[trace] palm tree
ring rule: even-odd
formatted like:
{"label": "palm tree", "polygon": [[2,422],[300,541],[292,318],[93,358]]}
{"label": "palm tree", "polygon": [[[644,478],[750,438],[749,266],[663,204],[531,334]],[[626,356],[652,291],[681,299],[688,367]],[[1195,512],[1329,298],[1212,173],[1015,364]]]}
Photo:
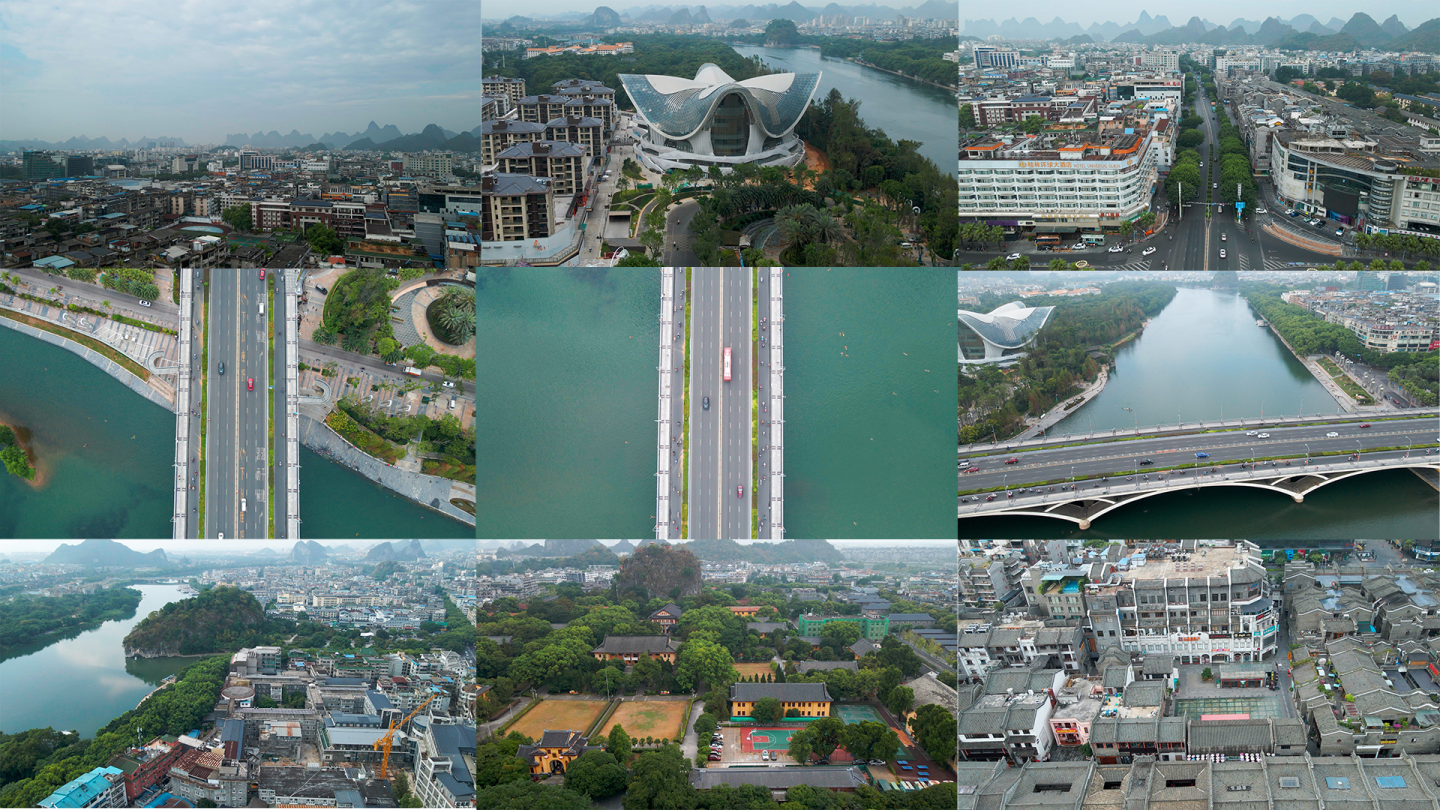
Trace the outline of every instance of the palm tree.
{"label": "palm tree", "polygon": [[779,210],[776,215],[775,220],[781,237],[787,242],[793,245],[802,245],[815,240],[812,230],[813,220],[807,213],[806,209],[814,210],[812,206],[798,205],[791,205]]}

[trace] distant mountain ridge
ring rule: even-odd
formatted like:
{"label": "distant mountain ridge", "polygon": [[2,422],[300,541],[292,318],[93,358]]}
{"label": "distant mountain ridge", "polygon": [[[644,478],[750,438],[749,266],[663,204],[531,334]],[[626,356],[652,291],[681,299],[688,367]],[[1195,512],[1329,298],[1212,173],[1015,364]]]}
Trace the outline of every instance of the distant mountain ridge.
{"label": "distant mountain ridge", "polygon": [[427,557],[418,540],[412,539],[408,545],[397,549],[394,544],[387,542],[381,543],[370,550],[365,558],[370,561],[413,561]]}
{"label": "distant mountain ridge", "polygon": [[731,540],[691,540],[680,545],[703,560],[720,562],[727,561],[746,561],[754,563],[771,564],[797,563],[802,564],[821,562],[837,564],[843,560],[843,555],[826,540],[789,540],[778,543],[767,543],[759,542],[744,544]]}
{"label": "distant mountain ridge", "polygon": [[163,550],[159,549],[146,553],[141,553],[112,540],[100,539],[89,539],[76,545],[62,544],[43,561],[47,564],[70,564],[94,567],[113,567],[136,568],[161,567],[168,565],[169,561]]}
{"label": "distant mountain ridge", "polygon": [[[1362,49],[1416,50],[1440,54],[1440,38],[1424,35],[1412,36],[1435,20],[1430,20],[1411,30],[1393,14],[1380,25],[1364,12],[1356,12],[1348,22],[1334,18],[1323,24],[1310,14],[1300,14],[1287,21],[1274,16],[1259,22],[1238,17],[1228,27],[1194,16],[1183,26],[1174,26],[1165,16],[1153,17],[1143,10],[1133,23],[1092,23],[1087,27],[1057,17],[1045,24],[1030,16],[1021,21],[1011,18],[999,23],[992,19],[971,19],[962,21],[961,34],[983,39],[992,36],[1020,39],[1044,39],[1065,40],[1085,33],[1098,41],[1123,42],[1151,45],[1175,45],[1193,42],[1218,45],[1269,45],[1289,41],[1296,47],[1312,42],[1320,49],[1341,49],[1351,40]],[[1291,38],[1307,33],[1320,39]],[[1349,39],[1326,39],[1343,34]]]}

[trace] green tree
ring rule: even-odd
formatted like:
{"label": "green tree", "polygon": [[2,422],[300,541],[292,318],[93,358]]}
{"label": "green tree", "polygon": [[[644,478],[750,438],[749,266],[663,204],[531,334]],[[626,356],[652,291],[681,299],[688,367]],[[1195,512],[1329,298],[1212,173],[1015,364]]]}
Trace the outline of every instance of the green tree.
{"label": "green tree", "polygon": [[771,725],[779,721],[783,716],[783,706],[777,699],[769,697],[762,697],[756,701],[752,709],[751,716],[757,725]]}
{"label": "green tree", "polygon": [[596,800],[603,800],[624,791],[626,787],[627,772],[617,761],[614,755],[602,751],[591,751],[583,754],[571,763],[567,769],[564,780],[565,788],[588,796]]}
{"label": "green tree", "polygon": [[808,765],[814,750],[812,737],[808,729],[802,729],[791,736],[788,748],[788,754],[794,761],[801,765]]}
{"label": "green tree", "polygon": [[898,718],[904,716],[914,706],[914,693],[912,688],[897,686],[889,692],[885,702],[888,709]]}
{"label": "green tree", "polygon": [[828,758],[839,745],[841,737],[845,724],[839,717],[828,716],[810,723],[807,730],[811,736],[814,750],[821,758]]}
{"label": "green tree", "polygon": [[945,707],[937,704],[927,704],[919,707],[914,718],[910,722],[910,727],[914,731],[916,740],[931,758],[938,762],[945,762],[955,757],[956,719]]}
{"label": "green tree", "polygon": [[796,24],[790,19],[772,19],[767,25],[764,36],[766,45],[774,45],[783,46],[795,44],[801,40]]}
{"label": "green tree", "polygon": [[251,218],[251,211],[249,205],[238,205],[225,209],[222,213],[222,220],[237,231],[246,232],[253,230],[253,224]]}
{"label": "green tree", "polygon": [[622,763],[628,761],[633,752],[633,746],[631,737],[620,724],[615,724],[610,730],[606,744],[606,751]]}
{"label": "green tree", "polygon": [[899,747],[898,735],[892,730],[882,723],[871,721],[863,721],[859,723],[844,726],[840,736],[840,747],[844,748],[854,759],[865,761],[876,759],[890,760],[894,758]]}
{"label": "green tree", "polygon": [[305,229],[304,237],[314,252],[323,255],[333,255],[341,253],[344,249],[345,245],[344,241],[339,238],[335,231],[322,223],[314,223]]}
{"label": "green tree", "polygon": [[675,682],[684,690],[698,689],[701,684],[712,686],[733,683],[738,677],[730,651],[719,644],[702,638],[696,639],[692,637],[681,646],[675,669]]}
{"label": "green tree", "polygon": [[474,805],[478,808],[504,808],[508,810],[588,810],[593,806],[590,798],[558,786],[534,783],[527,780],[522,782],[514,782],[476,790]]}
{"label": "green tree", "polygon": [[691,763],[681,755],[678,746],[667,744],[657,751],[643,752],[634,764],[633,776],[622,802],[623,810],[694,810],[698,803],[697,793],[688,780]]}

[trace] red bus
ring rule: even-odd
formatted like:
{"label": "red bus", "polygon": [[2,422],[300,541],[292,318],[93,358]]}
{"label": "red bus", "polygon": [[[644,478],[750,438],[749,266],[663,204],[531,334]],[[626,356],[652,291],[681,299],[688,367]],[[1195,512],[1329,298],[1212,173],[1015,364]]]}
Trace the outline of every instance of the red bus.
{"label": "red bus", "polygon": [[727,382],[731,381],[731,349],[727,346],[724,350],[724,375],[723,379]]}

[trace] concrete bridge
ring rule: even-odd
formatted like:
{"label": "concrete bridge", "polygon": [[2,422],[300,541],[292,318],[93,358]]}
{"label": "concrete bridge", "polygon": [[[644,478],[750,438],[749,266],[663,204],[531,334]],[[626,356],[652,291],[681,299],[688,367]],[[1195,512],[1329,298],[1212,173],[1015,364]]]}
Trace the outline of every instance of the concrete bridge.
{"label": "concrete bridge", "polygon": [[958,517],[1028,516],[1053,518],[1073,522],[1082,530],[1089,529],[1095,520],[1120,508],[1156,495],[1185,490],[1218,487],[1244,487],[1269,491],[1289,496],[1295,503],[1303,502],[1305,496],[1327,485],[1356,476],[1383,470],[1410,469],[1425,477],[1440,469],[1440,453],[1426,454],[1422,451],[1393,451],[1373,454],[1355,462],[1346,455],[1333,462],[1311,459],[1309,464],[1276,462],[1223,472],[1202,469],[1122,476],[1064,486],[1027,488],[1022,491],[993,493],[995,500],[986,500],[988,495],[971,496],[958,505]]}

